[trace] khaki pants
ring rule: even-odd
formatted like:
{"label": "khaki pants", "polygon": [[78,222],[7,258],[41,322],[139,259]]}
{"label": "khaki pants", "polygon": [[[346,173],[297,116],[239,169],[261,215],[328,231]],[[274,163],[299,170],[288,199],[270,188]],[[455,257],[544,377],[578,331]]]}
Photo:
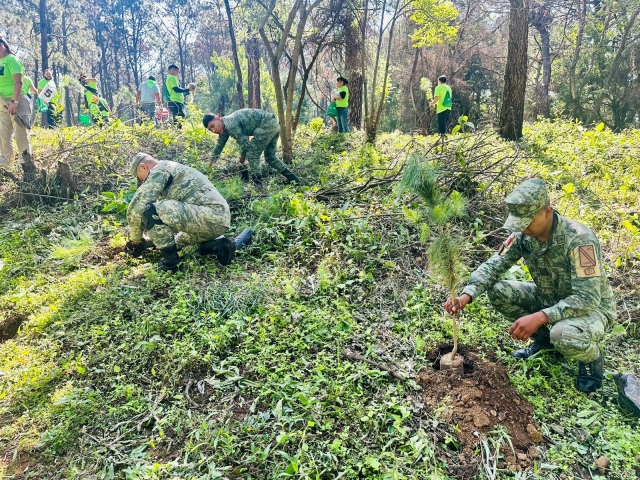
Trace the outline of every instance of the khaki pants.
{"label": "khaki pants", "polygon": [[29,140],[29,134],[27,129],[23,124],[18,117],[25,119],[28,125],[31,114],[31,104],[29,98],[25,95],[20,97],[18,104],[18,109],[15,115],[8,114],[8,108],[11,99],[0,96],[0,154],[8,161],[12,160],[14,156],[13,137],[15,134],[15,139],[20,153],[27,151],[31,154],[31,146]]}

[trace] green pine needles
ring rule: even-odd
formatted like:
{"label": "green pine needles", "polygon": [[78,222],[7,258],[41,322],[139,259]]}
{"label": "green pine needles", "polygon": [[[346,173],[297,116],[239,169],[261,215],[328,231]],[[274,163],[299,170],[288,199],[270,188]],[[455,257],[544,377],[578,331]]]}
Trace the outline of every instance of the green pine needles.
{"label": "green pine needles", "polygon": [[[456,298],[456,289],[468,273],[462,259],[467,240],[459,232],[454,221],[466,215],[467,199],[456,190],[447,197],[442,191],[439,184],[441,175],[436,165],[419,155],[412,155],[408,160],[397,193],[408,191],[418,196],[426,205],[420,210],[414,210],[407,207],[402,207],[406,218],[412,223],[420,226],[420,239],[422,243],[430,242],[427,250],[429,274],[434,280],[447,289],[452,299]],[[453,325],[454,348],[451,354],[452,359],[456,357],[458,346],[457,324],[455,314],[452,319]]]}

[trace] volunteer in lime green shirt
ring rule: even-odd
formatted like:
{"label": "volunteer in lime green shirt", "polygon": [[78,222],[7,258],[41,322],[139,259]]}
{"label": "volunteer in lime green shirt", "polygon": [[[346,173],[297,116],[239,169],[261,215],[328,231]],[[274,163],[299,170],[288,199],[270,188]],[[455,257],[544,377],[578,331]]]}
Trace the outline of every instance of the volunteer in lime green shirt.
{"label": "volunteer in lime green shirt", "polygon": [[14,136],[20,152],[22,152],[22,161],[31,164],[31,147],[27,130],[30,129],[31,103],[26,95],[22,95],[24,69],[23,65],[13,54],[8,43],[4,38],[0,37],[0,168],[7,166],[14,156],[13,136]]}
{"label": "volunteer in lime green shirt", "polygon": [[[43,127],[45,124],[49,128],[55,128],[60,123],[62,110],[60,99],[60,93],[56,88],[56,93],[51,98],[47,104],[47,111],[43,113],[43,120],[46,114],[46,122],[43,121]],[[43,78],[38,81],[38,93],[41,93],[43,89],[52,79],[51,71],[47,69],[43,73]],[[44,102],[41,98],[39,102]]]}
{"label": "volunteer in lime green shirt", "polygon": [[337,81],[338,91],[339,95],[333,99],[336,103],[336,108],[338,113],[337,117],[338,129],[339,133],[349,133],[348,118],[348,108],[349,96],[348,81],[343,77],[338,77]]}
{"label": "volunteer in lime green shirt", "polygon": [[438,131],[441,136],[446,134],[452,105],[452,89],[446,84],[447,80],[446,76],[443,75],[438,78],[438,85],[434,91],[434,98],[430,105],[432,106],[436,106],[437,119],[438,123]]}
{"label": "volunteer in lime green shirt", "polygon": [[94,124],[100,125],[109,123],[110,110],[107,101],[100,94],[97,88],[97,80],[94,78],[87,78],[84,74],[79,77],[79,80],[85,89],[85,102]]}
{"label": "volunteer in lime green shirt", "polygon": [[23,76],[23,81],[22,90],[21,94],[27,96],[31,99],[33,94],[37,96],[38,92],[36,88],[33,86],[33,82],[31,78],[26,76]]}
{"label": "volunteer in lime green shirt", "polygon": [[[195,90],[195,86],[186,89],[180,87],[178,77],[180,70],[178,66],[172,63],[168,68],[168,72],[165,83],[166,88],[169,95],[168,108],[171,113],[172,119],[175,123],[176,116],[184,120],[184,96],[194,92]],[[178,127],[181,128],[182,120],[177,122]]]}

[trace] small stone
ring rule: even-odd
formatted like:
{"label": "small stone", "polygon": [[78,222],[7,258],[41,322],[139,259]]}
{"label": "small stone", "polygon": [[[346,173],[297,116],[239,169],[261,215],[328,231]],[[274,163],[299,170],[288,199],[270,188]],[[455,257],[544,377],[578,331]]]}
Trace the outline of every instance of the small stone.
{"label": "small stone", "polygon": [[537,459],[541,456],[540,455],[538,448],[534,446],[530,446],[528,452],[528,456],[532,459]]}
{"label": "small stone", "polygon": [[496,410],[491,410],[490,412],[493,417],[496,417],[497,415],[497,414]]}
{"label": "small stone", "polygon": [[543,436],[536,428],[536,427],[531,424],[528,424],[526,428],[527,433],[531,440],[535,443],[539,443],[543,440]]}
{"label": "small stone", "polygon": [[500,412],[498,416],[498,420],[501,422],[505,420],[506,416],[504,412]]}
{"label": "small stone", "polygon": [[600,474],[605,474],[605,473],[608,468],[610,464],[610,460],[605,456],[600,456],[595,462],[596,467],[597,467]]}
{"label": "small stone", "polygon": [[517,453],[517,459],[520,461],[526,461],[527,459],[528,458],[526,454],[522,453]]}
{"label": "small stone", "polygon": [[516,405],[520,405],[521,402],[519,398],[518,400],[517,398],[513,400]]}
{"label": "small stone", "polygon": [[567,479],[567,475],[565,474],[560,474],[559,476],[561,480],[565,480]]}
{"label": "small stone", "polygon": [[473,417],[473,421],[474,425],[478,428],[488,427],[491,423],[488,417],[484,412],[480,411],[478,412],[474,412]]}

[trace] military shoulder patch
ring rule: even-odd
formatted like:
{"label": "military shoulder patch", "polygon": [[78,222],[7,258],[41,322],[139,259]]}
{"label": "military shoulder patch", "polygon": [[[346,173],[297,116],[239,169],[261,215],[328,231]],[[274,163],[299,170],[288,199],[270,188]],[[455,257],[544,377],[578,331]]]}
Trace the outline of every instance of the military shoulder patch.
{"label": "military shoulder patch", "polygon": [[594,245],[585,245],[579,246],[570,253],[574,258],[576,272],[577,278],[584,278],[597,277],[601,276],[601,271],[596,249]]}
{"label": "military shoulder patch", "polygon": [[515,242],[515,237],[516,233],[512,234],[504,241],[499,250],[498,253],[500,256],[504,256],[508,252]]}

